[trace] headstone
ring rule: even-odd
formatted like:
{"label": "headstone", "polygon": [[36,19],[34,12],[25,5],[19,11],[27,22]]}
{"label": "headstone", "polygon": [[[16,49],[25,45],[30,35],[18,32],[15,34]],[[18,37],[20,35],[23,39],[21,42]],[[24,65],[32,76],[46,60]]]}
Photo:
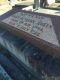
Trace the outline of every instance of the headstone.
{"label": "headstone", "polygon": [[26,12],[20,12],[22,11],[15,13],[15,14],[8,18],[4,20],[3,21],[3,22],[12,26],[15,28],[20,29],[20,30],[25,32],[36,37],[37,38],[39,38],[51,43],[56,45],[59,46],[59,43],[56,35],[52,21],[50,17],[41,16],[37,14],[33,14]]}

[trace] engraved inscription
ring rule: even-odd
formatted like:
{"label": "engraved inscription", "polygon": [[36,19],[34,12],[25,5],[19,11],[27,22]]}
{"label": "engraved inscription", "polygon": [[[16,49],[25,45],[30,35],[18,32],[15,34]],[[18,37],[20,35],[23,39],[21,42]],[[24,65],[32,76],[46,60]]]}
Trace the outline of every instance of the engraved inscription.
{"label": "engraved inscription", "polygon": [[[35,14],[33,14],[25,12],[26,13],[22,12],[17,12],[19,13],[15,13],[12,17],[11,15],[10,20],[11,21],[7,22],[8,24],[13,26],[19,29],[29,33],[35,36],[38,36],[39,38],[41,32],[42,34],[45,27],[47,28],[49,27],[51,28],[52,26],[52,24],[51,19],[46,17]],[[5,21],[6,21],[6,20],[5,19]],[[51,27],[50,27],[50,26],[51,26]]]}

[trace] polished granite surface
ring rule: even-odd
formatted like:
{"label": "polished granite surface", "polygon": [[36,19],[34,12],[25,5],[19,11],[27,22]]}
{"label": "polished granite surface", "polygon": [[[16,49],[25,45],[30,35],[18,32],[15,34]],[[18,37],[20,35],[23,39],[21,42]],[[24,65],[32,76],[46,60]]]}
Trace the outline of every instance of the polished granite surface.
{"label": "polished granite surface", "polygon": [[0,80],[21,80],[19,79],[26,80],[41,80],[41,79],[37,77],[37,75],[30,70],[28,70],[30,69],[26,66],[19,60],[13,55],[10,54],[12,53],[10,53],[5,49],[0,46],[0,66],[1,64],[0,69]]}
{"label": "polished granite surface", "polygon": [[9,76],[2,66],[0,64],[0,80],[12,80],[10,76]]}
{"label": "polished granite surface", "polygon": [[[6,48],[12,55],[16,56],[16,58],[23,62],[26,66],[30,68],[31,70],[39,75],[41,79],[42,80],[42,76],[44,79],[45,80],[48,78],[53,76],[53,77],[57,79],[55,80],[60,80],[58,78],[60,75],[60,59],[57,59],[53,56],[47,54],[46,52],[39,49],[35,47],[29,43],[28,43],[24,40],[22,38],[18,38],[7,31],[6,31],[2,29],[0,29],[0,44]],[[6,59],[5,60],[2,58],[2,54],[1,53],[0,63],[5,67],[7,71],[10,71],[10,75],[11,74],[13,73],[12,77],[15,75],[17,76],[18,76],[18,74],[21,74],[20,73],[18,70],[17,68],[17,71],[19,73],[17,74],[15,74],[16,72],[15,70],[16,69],[16,68],[12,63],[11,65],[12,62]],[[12,59],[14,63],[16,63],[13,59],[10,58],[11,61]],[[31,80],[36,80],[34,79],[30,78],[32,79],[28,79]],[[4,61],[7,61],[7,64],[5,64],[6,62]],[[24,74],[26,74],[26,77],[27,75],[24,71]],[[11,70],[13,71],[11,73],[10,69]],[[20,76],[18,78],[18,80],[19,80]],[[15,79],[13,80],[16,80],[16,76]],[[44,78],[47,77],[46,79]],[[17,63],[16,65],[18,65]],[[24,78],[23,80],[25,80]],[[13,67],[10,67],[11,66]],[[9,69],[8,68],[9,66]],[[15,72],[15,73],[14,72],[15,71]]]}

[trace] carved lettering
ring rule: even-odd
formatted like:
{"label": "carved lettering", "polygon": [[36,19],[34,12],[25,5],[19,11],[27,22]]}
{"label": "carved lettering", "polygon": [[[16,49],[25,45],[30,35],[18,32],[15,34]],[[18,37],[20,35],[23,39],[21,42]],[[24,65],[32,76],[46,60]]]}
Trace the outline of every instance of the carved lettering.
{"label": "carved lettering", "polygon": [[[31,15],[31,13],[23,12],[19,12],[17,13],[16,13],[11,17],[9,22],[7,22],[8,24],[20,29],[27,32],[36,36],[39,36],[41,32],[42,34],[43,32],[44,29],[49,27],[50,29],[52,26],[52,24],[51,19],[43,16],[41,16],[37,14],[32,13]],[[51,26],[51,27],[50,28],[50,26]]]}

